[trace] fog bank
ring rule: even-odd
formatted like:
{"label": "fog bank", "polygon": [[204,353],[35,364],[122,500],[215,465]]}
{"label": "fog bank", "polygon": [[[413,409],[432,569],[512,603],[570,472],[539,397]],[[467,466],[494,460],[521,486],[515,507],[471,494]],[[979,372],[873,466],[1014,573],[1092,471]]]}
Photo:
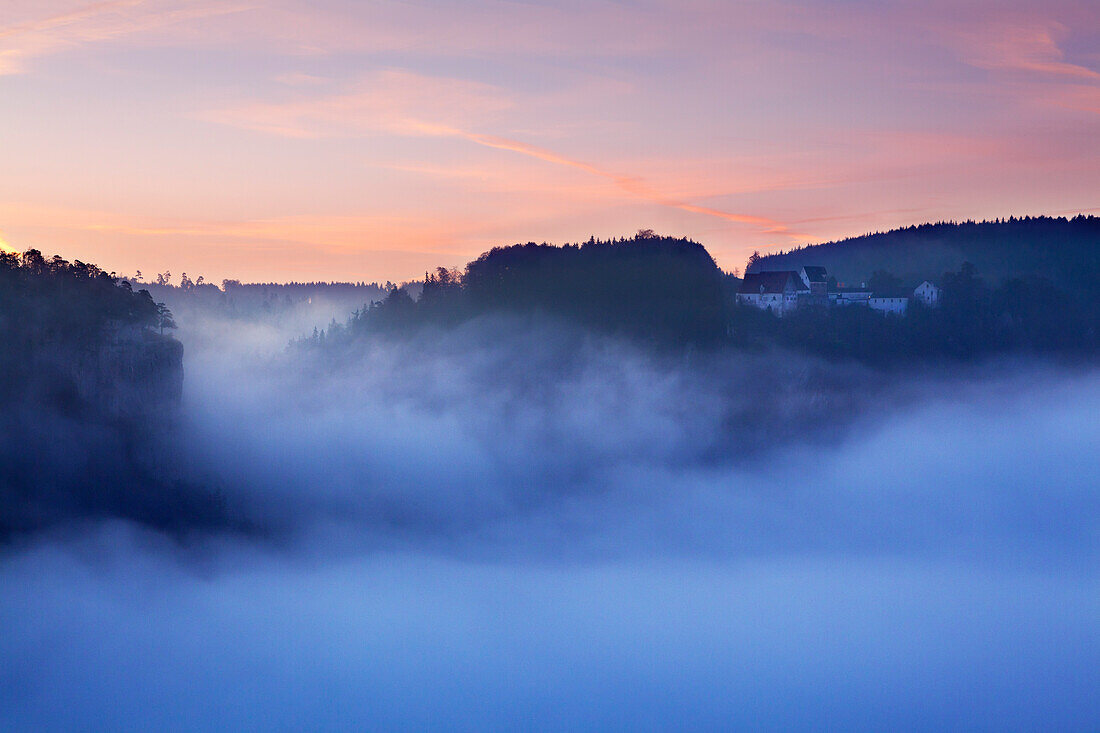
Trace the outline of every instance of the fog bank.
{"label": "fog bank", "polygon": [[1053,574],[891,558],[770,557],[718,563],[699,558],[554,565],[507,562],[459,562],[419,554],[385,553],[316,565],[269,560],[209,576],[162,564],[123,543],[126,554],[89,566],[45,549],[4,564],[1,577],[9,592],[0,604],[5,625],[3,723],[10,728],[245,729],[437,728],[758,727],[1089,729],[1100,712],[1094,695],[1100,647],[1095,631],[1100,595],[1095,575]]}
{"label": "fog bank", "polygon": [[324,359],[282,350],[281,333],[208,327],[190,349],[176,456],[271,532],[259,538],[213,533],[183,545],[119,522],[37,539],[0,558],[0,727],[145,729],[838,728],[1090,729],[1100,724],[1100,575],[1100,455],[1095,451],[1100,371],[1005,362],[963,372],[902,376],[769,354],[662,355],[560,328],[494,320]]}

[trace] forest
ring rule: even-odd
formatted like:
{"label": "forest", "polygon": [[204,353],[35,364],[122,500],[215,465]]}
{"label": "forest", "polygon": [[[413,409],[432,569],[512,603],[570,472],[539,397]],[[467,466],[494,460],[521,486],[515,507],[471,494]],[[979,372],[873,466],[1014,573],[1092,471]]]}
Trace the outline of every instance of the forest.
{"label": "forest", "polygon": [[[1090,238],[1083,236],[1047,255],[1040,270],[999,268],[991,275],[965,259],[953,270],[918,270],[916,274],[898,275],[919,260],[920,241],[912,242],[904,259],[890,258],[891,246],[879,242],[885,253],[873,259],[880,267],[855,274],[878,292],[907,295],[925,278],[936,282],[945,294],[935,309],[913,299],[906,317],[887,316],[863,307],[806,307],[780,318],[734,301],[739,278],[721,271],[701,243],[642,231],[632,238],[557,246],[531,243],[494,248],[458,271],[441,268],[426,276],[420,299],[395,286],[384,299],[366,304],[342,324],[336,322],[298,341],[299,346],[334,348],[376,334],[407,336],[425,328],[449,328],[492,313],[542,317],[660,347],[783,349],[836,360],[854,360],[878,366],[905,365],[946,359],[967,361],[1004,353],[1040,353],[1074,356],[1094,354],[1100,346],[1100,276],[1087,276],[1086,253],[1100,253],[1100,228]],[[803,261],[754,257],[749,270],[796,265]],[[962,238],[971,225],[932,225],[922,231],[943,239],[950,227]],[[1017,226],[1044,229],[1050,221],[1020,220],[1019,224],[984,223],[994,230]],[[819,250],[808,248],[797,252],[811,259]],[[1094,221],[1082,219],[1071,225],[1092,228]],[[1070,271],[1076,273],[1052,279],[1049,274]],[[910,229],[888,234],[908,238]]]}
{"label": "forest", "polygon": [[5,347],[0,353],[0,373],[6,376],[0,389],[0,401],[6,404],[25,399],[35,399],[46,392],[62,400],[66,392],[85,401],[103,397],[102,392],[83,387],[96,383],[108,357],[120,350],[114,348],[124,335],[133,344],[157,343],[171,351],[171,340],[162,338],[165,329],[176,328],[169,309],[154,301],[147,290],[134,291],[130,285],[92,265],[78,261],[70,263],[58,255],[46,260],[39,251],[32,249],[21,255],[0,252],[0,329]]}
{"label": "forest", "polygon": [[48,259],[33,248],[21,255],[0,252],[0,438],[0,540],[74,520],[111,517],[123,518],[169,531],[184,531],[192,527],[229,526],[224,504],[215,491],[199,487],[171,463],[170,429],[183,387],[183,348],[168,332],[176,327],[171,311],[143,289],[139,291],[96,266],[55,256]]}
{"label": "forest", "polygon": [[415,300],[404,287],[392,289],[386,297],[355,312],[347,322],[306,341],[342,342],[375,333],[402,333],[427,327],[450,327],[493,312],[546,317],[605,334],[617,335],[656,344],[717,344],[724,338],[728,301],[724,276],[704,246],[688,239],[665,237],[644,230],[632,238],[596,240],[561,246],[530,243],[494,248],[468,264],[462,272],[440,268],[426,275],[421,296]]}
{"label": "forest", "polygon": [[172,273],[158,273],[153,282],[143,284],[137,276],[121,279],[132,287],[148,290],[154,298],[171,304],[174,310],[201,310],[207,313],[215,313],[220,317],[249,321],[257,318],[276,321],[287,320],[298,310],[318,299],[339,307],[347,313],[362,303],[380,299],[398,285],[394,283],[333,282],[245,283],[235,279],[224,279],[220,286],[207,282],[201,277],[191,279],[185,271],[179,276],[177,284],[172,284]]}
{"label": "forest", "polygon": [[[194,343],[209,352],[215,339],[284,339],[270,363],[308,372],[316,363],[345,363],[365,345],[387,344],[413,359],[446,342],[449,359],[473,358],[492,339],[522,352],[552,333],[569,333],[568,343],[596,342],[656,355],[705,355],[706,370],[780,356],[789,364],[801,358],[887,371],[923,365],[974,363],[1005,355],[1032,355],[1088,362],[1100,347],[1100,295],[1095,278],[1050,278],[1048,274],[1078,267],[1095,241],[1083,237],[1057,251],[1076,253],[1064,264],[1051,255],[1037,272],[1023,269],[998,278],[965,261],[955,270],[916,273],[939,283],[943,297],[934,309],[913,300],[904,318],[859,307],[802,307],[781,317],[735,302],[738,277],[722,272],[701,243],[642,231],[633,237],[558,246],[529,243],[491,249],[459,271],[439,268],[416,287],[387,284],[252,286],[229,281],[222,289],[197,282],[141,288],[87,263],[45,257],[36,250],[0,256],[0,405],[0,505],[0,537],[10,537],[78,518],[118,517],[177,533],[216,528],[256,531],[258,525],[224,500],[218,484],[195,470],[177,444],[176,417],[183,386],[183,344],[172,336],[177,316],[148,292],[151,287],[184,310]],[[856,274],[881,291],[909,287],[900,274],[909,263],[882,257],[880,270]],[[341,324],[334,319],[324,331],[304,325],[322,314],[344,313],[357,296],[370,298]],[[982,225],[1046,228],[1048,222]],[[949,240],[944,224],[923,230]],[[887,236],[913,237],[907,230]]]}
{"label": "forest", "polygon": [[[779,317],[747,305],[733,305],[729,321],[730,344],[742,348],[780,347],[833,359],[852,359],[879,366],[976,360],[1000,354],[1042,354],[1072,358],[1094,356],[1100,348],[1100,292],[1094,289],[1067,290],[1040,276],[1011,277],[994,284],[983,278],[973,265],[965,261],[957,272],[945,272],[935,278],[944,295],[935,308],[911,297],[906,315],[882,314],[865,306],[805,307]],[[869,277],[869,287],[904,294],[899,277],[878,270]]]}
{"label": "forest", "polygon": [[1069,289],[1096,289],[1100,280],[1100,217],[1079,215],[1072,218],[1056,217],[1014,217],[989,221],[944,222],[923,224],[826,243],[809,245],[774,254],[756,254],[750,260],[746,272],[769,270],[795,270],[804,265],[821,265],[842,282],[858,283],[877,271],[892,272],[906,282],[932,277],[948,271],[957,271],[966,261],[993,284],[1011,278],[1040,277]]}

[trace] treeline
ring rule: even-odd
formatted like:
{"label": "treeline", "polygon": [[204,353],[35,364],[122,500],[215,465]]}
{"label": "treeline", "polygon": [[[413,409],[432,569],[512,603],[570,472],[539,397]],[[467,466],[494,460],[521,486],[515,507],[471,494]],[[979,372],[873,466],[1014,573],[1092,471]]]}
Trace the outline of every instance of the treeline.
{"label": "treeline", "polygon": [[151,281],[145,282],[141,269],[131,276],[123,276],[119,278],[135,285],[175,288],[187,291],[195,289],[207,291],[216,290],[227,292],[233,289],[253,289],[274,290],[285,293],[308,293],[320,290],[347,292],[360,289],[389,290],[396,285],[388,280],[384,285],[378,282],[314,281],[303,282],[293,281],[282,283],[271,282],[245,283],[237,279],[222,279],[220,288],[202,275],[193,278],[184,271],[179,277],[178,284],[172,285],[173,274],[169,271],[156,273]]}
{"label": "treeline", "polygon": [[906,281],[916,281],[948,271],[958,271],[964,262],[969,262],[990,282],[997,283],[1007,278],[1041,277],[1068,289],[1095,289],[1100,281],[1100,217],[1080,215],[1072,218],[1030,217],[1000,219],[992,221],[941,222],[914,226],[821,244],[808,245],[780,253],[754,257],[746,269],[747,273],[768,270],[796,270],[805,265],[822,265],[841,282],[858,283],[876,271],[890,271]]}
{"label": "treeline", "polygon": [[4,346],[0,351],[0,405],[31,395],[36,390],[57,390],[60,383],[77,381],[74,369],[91,361],[101,363],[119,334],[137,335],[174,327],[170,311],[161,303],[155,302],[146,289],[134,292],[129,284],[114,277],[94,265],[76,261],[71,263],[58,256],[47,259],[37,250],[32,249],[22,254],[0,253],[0,337]]}
{"label": "treeline", "polygon": [[[968,262],[957,271],[943,273],[935,280],[941,285],[941,299],[936,307],[927,307],[918,299],[910,298],[908,312],[903,316],[883,314],[864,306],[803,307],[779,317],[751,306],[735,306],[730,316],[730,339],[734,345],[752,348],[780,346],[829,358],[852,359],[882,365],[942,359],[970,360],[1007,352],[1072,355],[1094,355],[1100,348],[1100,301],[1095,290],[1062,289],[1046,278],[1035,276],[1008,278],[992,285]],[[898,282],[889,272],[874,272],[871,281]]]}
{"label": "treeline", "polygon": [[197,527],[225,526],[230,523],[223,500],[214,492],[193,485],[179,473],[169,470],[171,413],[182,392],[182,346],[163,331],[174,326],[170,312],[144,289],[137,290],[94,265],[55,256],[48,259],[35,249],[20,255],[0,253],[0,541],[67,522],[112,517],[181,532]]}
{"label": "treeline", "polygon": [[30,330],[41,328],[59,337],[92,337],[109,324],[124,324],[159,328],[163,312],[144,289],[135,292],[130,283],[105,272],[95,265],[76,261],[70,263],[59,255],[46,259],[39,250],[31,249],[21,254],[0,251],[0,314],[8,317],[0,327]]}
{"label": "treeline", "polygon": [[235,279],[224,279],[221,288],[224,292],[243,291],[254,291],[258,290],[267,293],[290,294],[307,297],[319,293],[337,293],[344,294],[368,292],[387,292],[398,285],[387,280],[385,283],[360,281],[356,282],[322,281],[276,283],[272,282],[250,283],[245,283]]}
{"label": "treeline", "polygon": [[659,236],[647,230],[629,239],[595,240],[561,246],[529,243],[491,249],[459,271],[442,268],[426,276],[421,296],[416,300],[405,288],[393,288],[383,300],[370,303],[353,315],[346,325],[334,325],[326,332],[316,332],[306,343],[345,341],[374,333],[403,333],[429,326],[452,326],[492,312],[545,316],[604,333],[618,334],[662,344],[715,343],[723,339],[728,302],[721,272],[703,245],[686,239]]}
{"label": "treeline", "polygon": [[333,311],[346,313],[361,304],[383,299],[390,290],[398,286],[393,283],[333,282],[243,283],[238,280],[223,280],[221,287],[182,275],[178,286],[166,281],[171,273],[163,273],[157,276],[157,282],[141,286],[150,290],[155,298],[170,303],[176,312],[215,314],[224,318],[247,320],[280,320],[294,315],[319,300],[333,306]]}
{"label": "treeline", "polygon": [[374,334],[410,334],[426,327],[451,327],[488,313],[543,314],[587,329],[665,345],[726,345],[742,348],[782,347],[829,358],[852,359],[883,365],[945,358],[965,361],[1008,351],[1060,354],[1094,354],[1100,346],[1100,279],[1065,278],[1059,281],[1027,272],[1006,278],[989,277],[970,263],[936,274],[920,272],[943,290],[939,307],[929,309],[912,296],[912,285],[884,268],[858,276],[882,295],[910,298],[907,316],[886,315],[863,306],[804,306],[780,318],[734,301],[738,278],[722,273],[700,243],[642,232],[631,238],[558,246],[531,243],[491,249],[460,271],[441,268],[427,276],[419,300],[402,288],[392,288],[384,299],[367,304],[342,325],[335,322],[298,342],[302,346],[335,346]]}

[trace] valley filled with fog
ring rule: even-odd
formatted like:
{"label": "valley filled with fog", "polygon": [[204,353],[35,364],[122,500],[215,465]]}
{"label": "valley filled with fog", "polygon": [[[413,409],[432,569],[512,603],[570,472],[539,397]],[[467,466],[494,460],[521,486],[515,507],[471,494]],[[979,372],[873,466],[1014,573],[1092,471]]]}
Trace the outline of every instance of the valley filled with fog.
{"label": "valley filled with fog", "polygon": [[18,540],[0,554],[0,727],[339,729],[344,728],[498,728],[887,727],[1090,728],[1100,719],[1100,575],[1100,453],[1094,444],[1100,373],[1093,366],[1015,356],[975,363],[880,370],[773,350],[697,349],[662,351],[531,315],[479,317],[455,327],[360,341],[332,356],[287,345],[328,313],[264,322],[176,309],[185,356],[182,404],[170,422],[160,467],[216,491],[235,522],[231,528],[173,535],[117,520],[70,523]]}
{"label": "valley filled with fog", "polygon": [[0,0],[0,733],[215,731],[870,731],[1036,731],[1100,733],[1100,0],[740,0]]}

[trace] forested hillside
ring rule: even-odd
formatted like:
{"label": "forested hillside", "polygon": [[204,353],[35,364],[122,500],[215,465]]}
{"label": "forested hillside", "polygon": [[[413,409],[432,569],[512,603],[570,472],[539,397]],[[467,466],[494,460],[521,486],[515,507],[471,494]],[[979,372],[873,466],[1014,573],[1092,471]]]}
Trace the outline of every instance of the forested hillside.
{"label": "forested hillside", "polygon": [[1078,216],[1073,218],[1027,217],[993,221],[925,224],[832,242],[801,247],[787,252],[762,256],[751,261],[746,272],[795,269],[805,265],[823,265],[838,281],[852,283],[866,281],[877,271],[889,272],[914,285],[924,278],[934,278],[945,272],[958,270],[967,261],[991,283],[1008,278],[1042,277],[1064,288],[1094,288],[1100,277],[1100,217]]}
{"label": "forested hillside", "polygon": [[66,520],[114,516],[164,528],[225,523],[224,509],[216,495],[174,477],[166,456],[168,427],[181,394],[183,376],[182,345],[163,331],[174,327],[170,312],[144,291],[138,292],[96,266],[55,257],[47,259],[34,249],[20,255],[0,253],[0,432],[0,540]]}
{"label": "forested hillside", "polygon": [[152,408],[154,402],[178,400],[181,385],[182,353],[179,343],[163,334],[165,329],[175,327],[169,311],[145,290],[137,291],[91,264],[64,261],[59,255],[47,260],[35,249],[21,255],[0,253],[0,333],[5,347],[0,351],[0,403],[32,401],[70,409],[110,408],[121,412],[142,412]]}
{"label": "forested hillside", "polygon": [[[830,358],[889,366],[941,360],[972,360],[1010,352],[1091,356],[1100,346],[1100,287],[1093,241],[1088,235],[1100,220],[1083,218],[1072,220],[1017,220],[977,225],[930,225],[888,234],[878,246],[866,240],[850,240],[773,257],[758,259],[753,269],[800,266],[802,261],[850,269],[877,291],[909,295],[913,285],[928,277],[938,283],[943,295],[938,307],[929,308],[914,300],[905,317],[887,316],[866,307],[803,307],[781,318],[735,302],[736,279],[722,273],[700,243],[641,232],[633,238],[560,246],[533,243],[494,248],[468,264],[464,271],[440,269],[427,277],[419,300],[403,289],[392,289],[386,298],[356,311],[345,324],[335,323],[298,342],[303,345],[336,346],[375,334],[410,336],[427,327],[451,327],[494,312],[546,316],[593,333],[610,334],[661,346],[709,345],[753,349],[780,347]],[[1009,277],[1015,266],[1003,263],[990,274],[964,259],[955,269],[935,269],[939,263],[974,254],[991,258],[997,246],[1015,251],[1023,271]],[[1078,233],[1056,243],[1033,234],[1060,229]],[[1042,264],[1035,273],[1026,268],[1023,250],[1032,252],[1029,262]],[[957,242],[948,258],[943,241]],[[876,267],[864,276],[861,267]]]}
{"label": "forested hillside", "polygon": [[442,268],[427,277],[421,297],[416,301],[403,289],[394,289],[385,300],[356,313],[346,326],[329,330],[348,337],[374,332],[406,331],[428,325],[453,325],[488,313],[537,314],[603,333],[618,334],[659,343],[708,343],[720,341],[725,332],[728,299],[721,271],[703,245],[686,239],[659,236],[647,231],[630,238],[559,246],[531,243],[494,248],[468,264],[463,273]]}

